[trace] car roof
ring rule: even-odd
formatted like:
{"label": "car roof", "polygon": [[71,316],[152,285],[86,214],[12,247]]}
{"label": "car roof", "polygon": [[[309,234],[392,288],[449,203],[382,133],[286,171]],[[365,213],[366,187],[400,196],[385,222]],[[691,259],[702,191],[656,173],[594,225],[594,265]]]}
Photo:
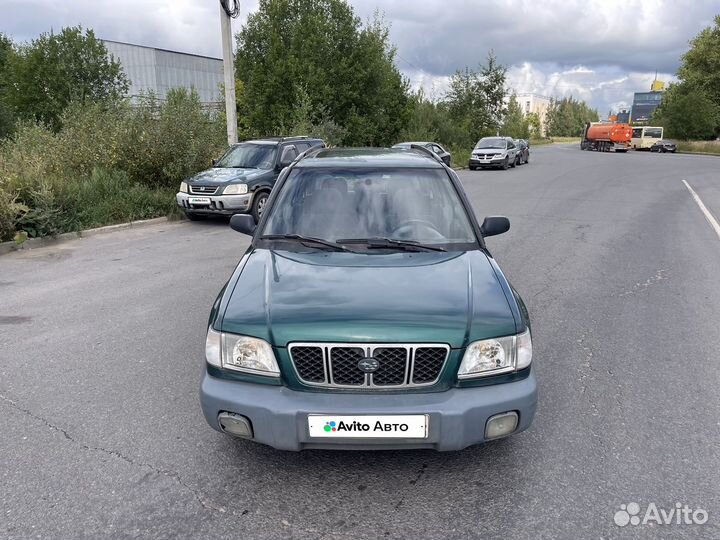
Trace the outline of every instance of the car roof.
{"label": "car roof", "polygon": [[295,164],[296,168],[413,168],[443,168],[444,166],[430,155],[426,155],[418,151],[401,148],[325,148],[312,153]]}
{"label": "car roof", "polygon": [[239,142],[238,144],[247,143],[261,145],[276,145],[283,142],[304,142],[313,144],[316,143],[323,143],[323,140],[318,138],[298,137],[269,137],[267,138],[253,139]]}
{"label": "car roof", "polygon": [[421,142],[418,141],[414,142],[403,142],[395,144],[392,148],[404,147],[408,147],[412,145],[418,145],[423,146],[431,144],[438,144],[436,143],[432,143],[427,141],[423,141]]}

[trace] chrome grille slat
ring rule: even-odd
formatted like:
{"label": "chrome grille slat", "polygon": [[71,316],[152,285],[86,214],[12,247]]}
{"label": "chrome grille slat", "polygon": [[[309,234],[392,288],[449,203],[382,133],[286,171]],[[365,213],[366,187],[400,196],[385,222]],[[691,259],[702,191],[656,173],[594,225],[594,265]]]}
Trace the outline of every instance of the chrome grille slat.
{"label": "chrome grille slat", "polygon": [[[305,384],[315,386],[376,390],[409,387],[428,386],[437,383],[449,356],[450,348],[445,344],[313,343],[291,343],[288,347],[291,363],[299,380]],[[358,363],[369,354],[381,364],[375,372],[367,374],[359,369]]]}
{"label": "chrome grille slat", "polygon": [[200,186],[191,184],[189,187],[191,194],[202,195],[214,195],[219,188],[215,186]]}

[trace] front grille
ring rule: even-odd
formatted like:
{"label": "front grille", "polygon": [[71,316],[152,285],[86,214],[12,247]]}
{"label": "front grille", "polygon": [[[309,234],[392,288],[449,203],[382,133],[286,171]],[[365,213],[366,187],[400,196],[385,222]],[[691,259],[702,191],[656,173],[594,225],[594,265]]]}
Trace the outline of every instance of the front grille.
{"label": "front grille", "polygon": [[412,380],[413,384],[424,384],[435,380],[437,377],[445,361],[446,352],[439,348],[427,347],[422,347],[415,350],[415,360],[413,365]]}
{"label": "front grille", "polygon": [[217,191],[219,187],[213,186],[208,186],[192,185],[192,183],[189,187],[191,194],[204,195],[214,195]]}
{"label": "front grille", "polygon": [[320,347],[297,347],[293,349],[293,360],[297,371],[300,378],[308,382],[317,383],[321,383],[325,382],[325,367],[323,351]]}
{"label": "front grille", "polygon": [[[425,386],[433,384],[438,380],[449,354],[449,346],[440,344],[403,345],[393,344],[349,344],[297,343],[289,345],[289,354],[297,375],[302,382],[315,386],[343,387],[376,389],[413,386]],[[372,357],[379,363],[378,368],[373,373],[366,373],[359,368],[358,364],[366,357]]]}
{"label": "front grille", "polygon": [[365,382],[365,373],[358,368],[359,361],[363,359],[365,355],[363,348],[352,348],[338,347],[330,349],[330,362],[331,380],[338,385],[363,385]]}

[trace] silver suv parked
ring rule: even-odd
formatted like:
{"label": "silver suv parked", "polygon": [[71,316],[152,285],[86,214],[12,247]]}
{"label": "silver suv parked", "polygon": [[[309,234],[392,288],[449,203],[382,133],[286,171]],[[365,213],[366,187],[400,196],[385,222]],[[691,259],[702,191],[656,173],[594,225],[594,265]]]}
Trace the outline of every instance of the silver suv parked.
{"label": "silver suv parked", "polygon": [[470,157],[468,165],[470,170],[475,170],[479,168],[490,168],[488,167],[507,169],[510,167],[515,167],[518,149],[511,137],[484,137],[475,146]]}

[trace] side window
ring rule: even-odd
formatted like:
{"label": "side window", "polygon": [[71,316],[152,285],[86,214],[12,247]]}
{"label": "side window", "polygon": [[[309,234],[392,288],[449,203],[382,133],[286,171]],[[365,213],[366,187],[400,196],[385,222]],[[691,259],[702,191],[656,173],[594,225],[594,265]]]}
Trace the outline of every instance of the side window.
{"label": "side window", "polygon": [[299,153],[303,153],[304,152],[310,148],[310,143],[303,142],[301,143],[296,143],[295,147],[296,146]]}
{"label": "side window", "polygon": [[433,152],[434,152],[439,155],[439,154],[443,153],[443,151],[441,147],[437,145],[433,144],[432,147]]}

